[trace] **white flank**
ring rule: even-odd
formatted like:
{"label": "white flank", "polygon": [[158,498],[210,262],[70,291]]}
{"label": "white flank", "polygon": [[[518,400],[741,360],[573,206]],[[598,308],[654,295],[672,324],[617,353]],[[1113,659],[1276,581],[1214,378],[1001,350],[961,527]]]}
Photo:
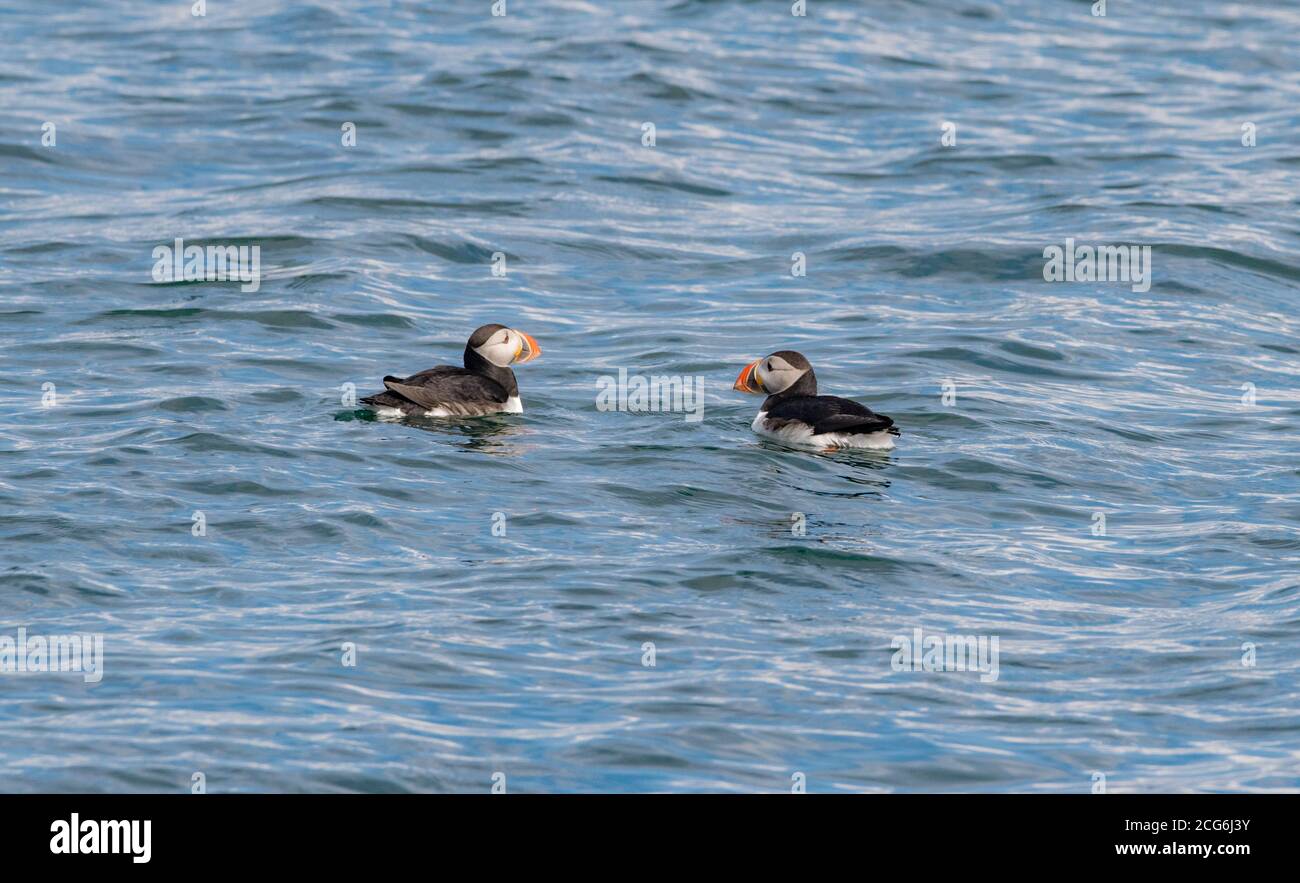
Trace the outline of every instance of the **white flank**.
{"label": "white flank", "polygon": [[459,406],[455,408],[437,407],[420,412],[405,413],[401,408],[378,406],[369,406],[378,418],[397,420],[412,416],[418,416],[434,418],[464,416],[479,416],[495,413],[520,414],[524,412],[520,397],[516,395],[509,398],[503,405],[491,410],[477,406]]}
{"label": "white flank", "polygon": [[805,447],[819,449],[838,447],[889,450],[895,447],[894,436],[885,430],[869,433],[826,433],[814,435],[809,425],[797,422],[787,424],[777,429],[768,428],[766,412],[759,412],[752,424],[753,432],[791,446]]}

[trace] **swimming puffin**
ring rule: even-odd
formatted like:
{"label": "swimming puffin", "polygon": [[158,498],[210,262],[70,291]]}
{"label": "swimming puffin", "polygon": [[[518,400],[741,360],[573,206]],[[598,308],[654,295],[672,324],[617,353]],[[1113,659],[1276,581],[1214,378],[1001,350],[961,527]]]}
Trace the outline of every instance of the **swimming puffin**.
{"label": "swimming puffin", "polygon": [[858,402],[838,397],[817,395],[817,382],[811,364],[802,354],[794,351],[779,351],[749,364],[740,372],[733,389],[752,394],[768,393],[752,425],[753,431],[786,444],[827,449],[840,447],[892,449],[899,431],[890,417],[877,414]]}
{"label": "swimming puffin", "polygon": [[523,409],[515,376],[509,364],[531,361],[542,353],[537,341],[526,333],[497,324],[480,326],[469,338],[464,353],[464,369],[441,365],[404,378],[386,376],[383,380],[386,391],[360,399],[381,417],[423,416],[427,417],[476,416],[498,413],[522,413]]}

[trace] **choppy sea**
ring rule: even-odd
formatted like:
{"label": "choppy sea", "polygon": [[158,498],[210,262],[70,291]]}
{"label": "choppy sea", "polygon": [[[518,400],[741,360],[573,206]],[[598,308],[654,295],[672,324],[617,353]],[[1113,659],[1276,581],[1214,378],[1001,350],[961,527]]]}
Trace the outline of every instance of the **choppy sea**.
{"label": "choppy sea", "polygon": [[[1103,18],[1086,2],[943,0],[867,3],[809,0],[803,17],[787,1],[569,2],[448,3],[209,0],[201,17],[185,2],[18,3],[0,8],[0,640],[80,634],[103,639],[102,679],[71,672],[0,672],[0,791],[126,791],[228,791],[602,791],[1216,791],[1300,789],[1300,214],[1300,8],[1294,3],[1112,2]],[[380,389],[379,379],[457,360],[472,329],[492,321],[532,333],[545,354],[517,370],[526,413],[468,421],[376,422],[348,399]],[[746,362],[782,348],[806,354],[826,393],[851,397],[895,418],[903,433],[891,453],[790,451],[750,432],[758,401],[730,389]],[[260,249],[260,284],[154,279],[155,249],[176,241]],[[1150,248],[1147,281],[1046,281],[1044,252],[1066,244]],[[620,372],[703,383],[703,414],[599,410],[599,384]],[[904,667],[898,638],[997,640],[996,673]]]}

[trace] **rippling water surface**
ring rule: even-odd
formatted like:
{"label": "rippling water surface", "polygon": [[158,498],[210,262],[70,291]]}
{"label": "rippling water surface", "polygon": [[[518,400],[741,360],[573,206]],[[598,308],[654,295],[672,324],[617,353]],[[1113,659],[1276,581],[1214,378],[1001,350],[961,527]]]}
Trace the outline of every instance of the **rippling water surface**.
{"label": "rippling water surface", "polygon": [[[201,770],[211,791],[486,791],[501,771],[511,790],[788,790],[801,772],[809,790],[1090,790],[1099,772],[1111,791],[1300,788],[1300,343],[1297,339],[1300,9],[1295,4],[1115,3],[1098,19],[1084,2],[810,2],[803,19],[784,2],[510,2],[502,18],[487,3],[210,1],[204,18],[170,2],[13,3],[0,14],[0,635],[102,634],[103,681],[68,673],[0,674],[0,789],[182,791]],[[458,359],[470,330],[496,320],[533,333],[546,354],[518,370],[526,414],[467,422],[378,423],[343,403],[344,388]],[[852,396],[897,419],[904,434],[891,454],[803,454],[760,441],[748,427],[759,402],[729,389],[745,362],[783,347],[808,355],[826,392]],[[1044,282],[1043,249],[1066,240],[1152,246],[1153,285]],[[597,377],[620,370],[706,379],[705,418],[596,410]],[[261,247],[263,284],[154,282],[152,249],[175,240]],[[892,639],[914,631],[999,638],[1000,674],[894,671]]]}

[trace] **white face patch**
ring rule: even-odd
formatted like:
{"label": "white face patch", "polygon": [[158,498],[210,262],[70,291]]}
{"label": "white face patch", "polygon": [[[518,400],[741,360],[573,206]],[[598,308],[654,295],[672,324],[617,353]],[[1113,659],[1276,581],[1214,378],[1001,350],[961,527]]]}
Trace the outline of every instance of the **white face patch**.
{"label": "white face patch", "polygon": [[797,368],[791,365],[779,356],[770,356],[759,361],[755,373],[764,391],[774,395],[783,392],[796,382],[805,374],[807,369]]}
{"label": "white face patch", "polygon": [[491,336],[488,341],[476,348],[476,352],[492,364],[499,367],[505,367],[511,364],[519,352],[522,345],[522,340],[518,334],[511,329],[506,328],[498,331]]}

